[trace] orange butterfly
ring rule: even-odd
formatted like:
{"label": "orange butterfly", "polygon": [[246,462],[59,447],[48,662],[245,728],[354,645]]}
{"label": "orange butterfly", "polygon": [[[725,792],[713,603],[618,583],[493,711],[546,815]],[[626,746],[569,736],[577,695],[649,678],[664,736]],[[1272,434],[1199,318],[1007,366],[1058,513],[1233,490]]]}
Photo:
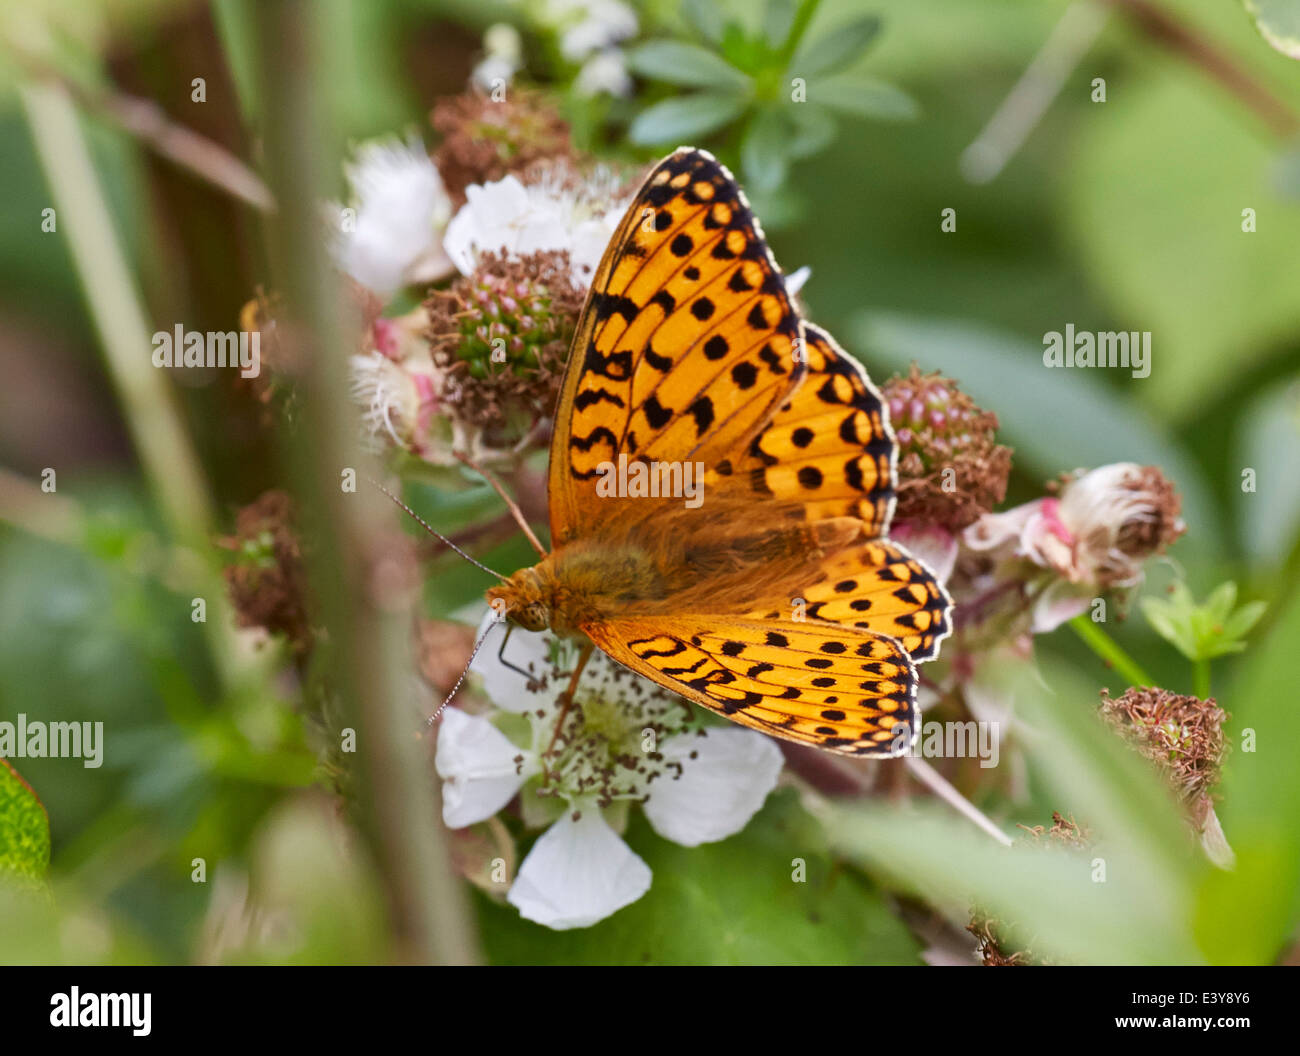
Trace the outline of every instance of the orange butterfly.
{"label": "orange butterfly", "polygon": [[[548,479],[552,553],[488,591],[488,599],[515,624],[589,639],[569,682],[569,701],[593,644],[633,671],[738,723],[766,733],[850,755],[895,756],[911,746],[919,729],[915,663],[933,658],[950,628],[951,599],[927,567],[885,537],[894,505],[896,447],[882,400],[860,366],[825,333],[800,318],[745,197],[727,169],[703,151],[681,148],[659,164],[639,190],[603,256],[577,327],[556,413]],[[610,494],[611,467],[639,464],[666,485],[647,494]],[[670,483],[689,477],[693,466],[702,469],[700,501],[691,506]]]}

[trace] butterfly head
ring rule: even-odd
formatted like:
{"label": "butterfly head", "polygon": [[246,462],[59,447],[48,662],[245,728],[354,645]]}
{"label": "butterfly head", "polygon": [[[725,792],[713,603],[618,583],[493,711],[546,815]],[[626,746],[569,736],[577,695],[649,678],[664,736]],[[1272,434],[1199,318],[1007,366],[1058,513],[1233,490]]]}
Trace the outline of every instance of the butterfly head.
{"label": "butterfly head", "polygon": [[538,567],[520,569],[502,583],[489,589],[487,595],[489,603],[507,618],[527,630],[537,632],[551,627],[552,619],[551,586]]}

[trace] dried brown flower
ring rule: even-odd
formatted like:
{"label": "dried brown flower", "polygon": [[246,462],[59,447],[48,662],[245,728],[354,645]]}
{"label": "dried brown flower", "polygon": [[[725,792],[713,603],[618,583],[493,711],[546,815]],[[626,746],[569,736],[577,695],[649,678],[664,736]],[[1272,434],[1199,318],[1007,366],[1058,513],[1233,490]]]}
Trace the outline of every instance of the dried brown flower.
{"label": "dried brown flower", "polygon": [[1106,690],[1102,690],[1100,710],[1103,718],[1127,739],[1141,754],[1156,763],[1180,797],[1196,830],[1200,832],[1213,808],[1212,790],[1218,781],[1220,768],[1229,745],[1221,727],[1228,716],[1214,701],[1179,695],[1159,688],[1130,688],[1118,698],[1111,698]]}
{"label": "dried brown flower", "polygon": [[444,137],[433,158],[447,189],[456,205],[464,204],[467,185],[499,180],[508,174],[521,174],[541,160],[575,159],[568,126],[546,96],[541,92],[515,87],[504,101],[495,101],[475,87],[460,95],[439,100],[432,111],[431,123]]}
{"label": "dried brown flower", "polygon": [[291,497],[283,491],[270,490],[237,513],[235,535],[219,540],[219,545],[235,554],[235,559],[222,570],[241,627],[261,626],[270,632],[284,634],[297,654],[310,650],[312,638],[306,603],[307,589],[300,545],[294,523],[294,506]]}

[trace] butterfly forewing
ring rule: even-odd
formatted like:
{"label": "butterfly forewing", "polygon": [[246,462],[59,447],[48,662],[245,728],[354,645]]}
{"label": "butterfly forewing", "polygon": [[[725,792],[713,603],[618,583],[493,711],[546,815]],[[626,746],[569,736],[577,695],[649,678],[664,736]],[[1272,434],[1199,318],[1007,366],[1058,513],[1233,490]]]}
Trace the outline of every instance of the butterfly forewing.
{"label": "butterfly forewing", "polygon": [[594,489],[602,467],[620,456],[664,463],[691,461],[710,467],[750,439],[795,389],[805,368],[794,353],[802,328],[754,215],[729,172],[705,152],[681,149],[660,163],[651,173],[630,206],[597,271],[574,343],[560,398],[551,450],[549,493],[553,538],[557,545],[583,534],[600,512]]}

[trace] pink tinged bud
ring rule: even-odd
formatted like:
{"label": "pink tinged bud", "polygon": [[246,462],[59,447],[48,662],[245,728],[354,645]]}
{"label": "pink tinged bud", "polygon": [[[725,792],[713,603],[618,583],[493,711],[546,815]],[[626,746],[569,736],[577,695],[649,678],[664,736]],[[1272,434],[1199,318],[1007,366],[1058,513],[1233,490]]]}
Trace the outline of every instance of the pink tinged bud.
{"label": "pink tinged bud", "polygon": [[391,319],[377,318],[373,325],[373,337],[376,349],[384,355],[390,358],[395,358],[398,346],[398,329]]}
{"label": "pink tinged bud", "polygon": [[930,411],[929,419],[931,426],[935,428],[942,428],[945,423],[945,416],[941,411]]}
{"label": "pink tinged bud", "polygon": [[519,325],[522,330],[532,330],[535,324],[531,315],[522,315],[519,320]]}
{"label": "pink tinged bud", "polygon": [[924,420],[925,406],[919,399],[914,399],[910,401],[908,408],[908,414],[911,419],[915,421],[920,422]]}
{"label": "pink tinged bud", "polygon": [[524,342],[522,338],[516,336],[511,339],[509,346],[512,352],[519,353],[523,351],[524,347]]}
{"label": "pink tinged bud", "polygon": [[907,428],[902,428],[897,431],[896,436],[897,442],[902,445],[906,445],[912,443],[912,431]]}
{"label": "pink tinged bud", "polygon": [[509,314],[514,314],[518,308],[518,302],[513,298],[507,297],[502,298],[500,302],[500,308]]}
{"label": "pink tinged bud", "polygon": [[529,287],[527,283],[521,282],[516,285],[515,290],[516,296],[520,298],[526,298],[529,294]]}
{"label": "pink tinged bud", "polygon": [[1050,533],[1058,538],[1067,545],[1072,545],[1074,541],[1073,535],[1060,517],[1060,500],[1054,497],[1050,497],[1043,500],[1040,510],[1045,526]]}
{"label": "pink tinged bud", "polygon": [[904,411],[904,404],[902,399],[896,397],[891,400],[889,406],[891,417],[896,420],[901,419]]}

